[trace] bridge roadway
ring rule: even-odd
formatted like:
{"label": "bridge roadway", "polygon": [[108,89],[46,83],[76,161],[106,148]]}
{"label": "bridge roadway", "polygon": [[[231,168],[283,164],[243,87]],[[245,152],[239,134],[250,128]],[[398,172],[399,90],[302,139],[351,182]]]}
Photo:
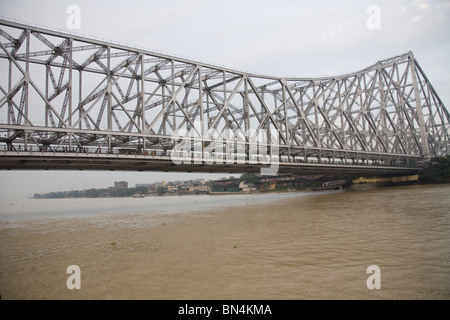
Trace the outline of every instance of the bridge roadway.
{"label": "bridge roadway", "polygon": [[[104,154],[98,153],[63,152],[15,151],[0,151],[0,170],[82,170],[123,171],[197,172],[214,173],[260,173],[262,168],[276,169],[276,173],[289,173],[303,175],[325,174],[330,175],[354,175],[401,176],[415,174],[422,170],[420,167],[410,167],[371,163],[344,164],[329,162],[285,162],[281,161],[270,163],[251,163],[247,160],[236,163],[227,164],[226,162],[209,164],[195,159],[178,157],[173,159],[169,156],[157,155]],[[174,159],[182,163],[176,165]]]}

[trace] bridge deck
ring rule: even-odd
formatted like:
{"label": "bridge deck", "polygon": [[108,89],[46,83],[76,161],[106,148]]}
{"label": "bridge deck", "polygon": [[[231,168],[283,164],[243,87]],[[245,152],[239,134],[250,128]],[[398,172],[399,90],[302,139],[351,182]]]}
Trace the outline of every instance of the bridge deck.
{"label": "bridge deck", "polygon": [[[404,167],[370,164],[352,164],[305,162],[274,162],[266,164],[262,163],[251,163],[247,160],[236,163],[216,163],[210,164],[198,159],[184,158],[180,157],[174,158],[167,156],[141,155],[107,154],[81,153],[47,152],[15,151],[0,151],[0,170],[107,170],[130,171],[163,171],[225,173],[258,173],[263,168],[274,166],[278,167],[277,173],[288,173],[309,175],[314,174],[355,175],[359,174],[370,175],[403,175],[414,174],[422,169],[418,167]],[[182,164],[176,164],[173,160],[178,160]]]}

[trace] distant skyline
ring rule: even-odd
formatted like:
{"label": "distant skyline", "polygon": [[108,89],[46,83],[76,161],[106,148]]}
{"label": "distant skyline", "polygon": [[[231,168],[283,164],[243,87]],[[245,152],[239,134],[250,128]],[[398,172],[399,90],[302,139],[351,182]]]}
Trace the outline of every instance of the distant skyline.
{"label": "distant skyline", "polygon": [[[0,2],[0,15],[9,18],[93,37],[119,42],[197,60],[255,73],[280,76],[317,77],[327,75],[340,75],[360,70],[373,64],[379,60],[412,51],[446,107],[450,109],[450,1],[423,0],[373,1],[359,0],[317,1],[279,0],[173,0],[129,1],[46,0],[36,1],[16,0]],[[96,188],[111,185],[116,181],[125,180],[130,184],[203,178],[214,179],[234,175],[229,173],[209,175],[201,174],[145,172],[29,171],[0,171],[0,197],[26,197],[34,194],[62,190]],[[70,20],[73,13],[71,6],[79,9],[79,25]]]}
{"label": "distant skyline", "polygon": [[85,171],[5,171],[0,173],[1,178],[0,193],[0,198],[14,198],[31,197],[36,193],[46,193],[60,191],[82,190],[93,188],[106,188],[114,186],[114,182],[123,181],[127,181],[130,188],[138,184],[149,184],[164,181],[169,182],[178,180],[182,181],[200,179],[219,179],[231,176],[237,177],[241,174],[231,174],[225,173],[221,174],[183,173],[166,172],[162,173],[156,172],[107,172]]}

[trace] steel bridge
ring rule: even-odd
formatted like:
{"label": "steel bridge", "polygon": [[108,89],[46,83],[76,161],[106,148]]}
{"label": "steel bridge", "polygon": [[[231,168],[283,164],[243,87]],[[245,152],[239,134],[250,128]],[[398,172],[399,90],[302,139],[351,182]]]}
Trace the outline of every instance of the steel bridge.
{"label": "steel bridge", "polygon": [[[266,145],[271,164],[276,163],[280,172],[303,173],[345,173],[391,175],[408,174],[420,170],[422,164],[433,157],[450,154],[450,118],[449,113],[411,52],[380,61],[360,71],[344,75],[318,78],[286,78],[258,75],[133,47],[0,19],[0,169],[136,170],[227,172],[256,172],[267,166],[267,162],[251,159],[249,149],[256,144],[260,148],[263,142],[258,140],[259,133],[266,132]],[[208,162],[202,156],[210,146],[220,141],[228,146],[230,141],[241,147],[242,157],[237,162],[222,161]],[[188,133],[192,148],[178,155],[175,149],[181,139],[180,132]]]}

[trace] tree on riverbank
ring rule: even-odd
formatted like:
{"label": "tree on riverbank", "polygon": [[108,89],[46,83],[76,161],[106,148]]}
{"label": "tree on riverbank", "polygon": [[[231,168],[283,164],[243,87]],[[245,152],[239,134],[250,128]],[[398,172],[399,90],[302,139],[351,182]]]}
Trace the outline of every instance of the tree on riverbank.
{"label": "tree on riverbank", "polygon": [[450,155],[445,157],[438,157],[434,159],[429,163],[428,163],[424,169],[419,175],[419,181],[422,183],[450,183]]}
{"label": "tree on riverbank", "polygon": [[120,188],[109,190],[106,188],[81,190],[77,190],[57,192],[53,192],[41,194],[36,193],[33,197],[35,199],[76,198],[87,198],[110,197],[129,197],[135,194],[148,194],[148,188],[142,187],[137,187],[135,188]]}
{"label": "tree on riverbank", "polygon": [[241,175],[239,179],[240,182],[252,183],[255,184],[257,182],[258,178],[259,177],[255,174],[249,173],[245,173]]}

